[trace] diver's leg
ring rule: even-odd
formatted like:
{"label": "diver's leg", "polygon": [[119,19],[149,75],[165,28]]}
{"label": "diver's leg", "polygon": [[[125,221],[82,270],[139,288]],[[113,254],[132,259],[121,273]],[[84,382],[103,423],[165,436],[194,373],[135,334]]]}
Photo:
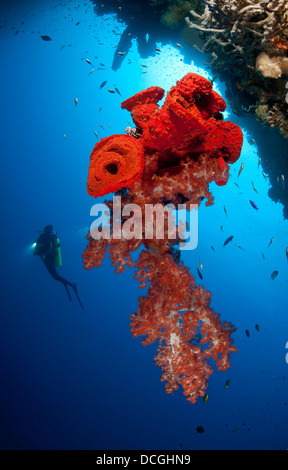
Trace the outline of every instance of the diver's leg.
{"label": "diver's leg", "polygon": [[47,269],[51,275],[54,279],[60,282],[64,285],[66,291],[70,301],[71,300],[72,300],[68,287],[69,286],[74,290],[75,294],[80,305],[83,310],[85,308],[84,307],[79,296],[77,289],[76,283],[72,283],[63,277],[59,275],[54,265],[54,263],[50,261],[46,259],[45,258],[44,263]]}
{"label": "diver's leg", "polygon": [[68,288],[66,284],[67,283],[63,283],[64,286],[68,296],[69,300],[72,301],[72,298]]}
{"label": "diver's leg", "polygon": [[72,299],[69,291],[67,285],[69,285],[72,287],[73,284],[66,280],[66,279],[59,275],[53,263],[46,259],[44,260],[44,264],[50,274],[53,278],[55,280],[61,282],[64,286],[68,296],[69,300],[71,301]]}

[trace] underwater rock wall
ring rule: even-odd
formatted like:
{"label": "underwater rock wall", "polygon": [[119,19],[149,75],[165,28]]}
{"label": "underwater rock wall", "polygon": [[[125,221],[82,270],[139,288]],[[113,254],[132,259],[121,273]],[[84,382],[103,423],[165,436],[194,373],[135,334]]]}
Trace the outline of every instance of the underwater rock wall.
{"label": "underwater rock wall", "polygon": [[[286,187],[286,180],[288,176],[288,147],[286,139],[288,138],[288,107],[287,92],[288,70],[288,2],[284,0],[271,1],[243,0],[199,0],[199,6],[197,10],[190,10],[190,17],[186,17],[186,22],[194,31],[198,31],[204,43],[201,51],[211,53],[211,60],[210,65],[215,77],[218,76],[228,83],[233,91],[231,98],[234,112],[239,115],[251,114],[255,117],[261,126],[251,120],[248,128],[255,130],[255,138],[259,147],[262,165],[264,173],[268,174],[271,187],[268,195],[276,202],[280,201],[284,207],[283,213],[284,218],[288,218],[288,197]],[[267,134],[267,126],[275,129]]]}

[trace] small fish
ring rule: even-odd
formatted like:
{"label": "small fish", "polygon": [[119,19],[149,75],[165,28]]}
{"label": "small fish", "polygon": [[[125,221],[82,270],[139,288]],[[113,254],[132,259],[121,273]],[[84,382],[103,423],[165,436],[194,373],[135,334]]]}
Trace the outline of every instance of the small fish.
{"label": "small fish", "polygon": [[197,267],[197,269],[198,275],[201,280],[203,280],[203,277],[201,273]]}
{"label": "small fish", "polygon": [[41,35],[42,40],[47,41],[53,40],[52,39],[50,36],[46,35]]}
{"label": "small fish", "polygon": [[282,173],[281,177],[283,189],[285,189],[285,178],[283,174]]}
{"label": "small fish", "polygon": [[99,122],[99,126],[103,129],[104,129],[103,125],[100,123]]}
{"label": "small fish", "polygon": [[202,271],[203,267],[203,263],[202,265],[200,258],[199,261],[199,265]]}
{"label": "small fish", "polygon": [[99,88],[101,89],[106,85],[107,81],[106,79],[105,81],[104,81],[101,83]]}
{"label": "small fish", "polygon": [[80,24],[80,21],[79,21],[75,24],[76,26]]}
{"label": "small fish", "polygon": [[208,400],[208,393],[206,393],[203,398],[203,404],[206,404]]}
{"label": "small fish", "polygon": [[238,173],[238,178],[242,172],[244,168],[244,162],[242,162],[240,169]]}
{"label": "small fish", "polygon": [[223,227],[223,226],[222,224],[220,228],[222,232],[224,232]]}
{"label": "small fish", "polygon": [[240,189],[240,186],[235,182],[234,184]]}
{"label": "small fish", "polygon": [[141,64],[141,66],[147,68],[148,66],[144,64]]}
{"label": "small fish", "polygon": [[200,426],[196,427],[196,429],[197,433],[201,433],[199,434],[205,433],[205,430],[203,426]]}
{"label": "small fish", "polygon": [[88,64],[92,65],[91,61],[90,60],[86,58],[85,60]]}
{"label": "small fish", "polygon": [[227,211],[226,206],[224,206],[224,211],[227,218]]}
{"label": "small fish", "polygon": [[266,182],[267,179],[267,176],[264,172],[263,170],[262,173],[262,174]]}
{"label": "small fish", "polygon": [[255,327],[258,332],[260,332],[260,328],[259,324],[256,324]]}
{"label": "small fish", "polygon": [[238,244],[236,244],[236,248],[237,247],[240,249],[244,250],[245,249]]}
{"label": "small fish", "polygon": [[76,98],[74,99],[75,105],[76,107],[78,103],[78,99]]}
{"label": "small fish", "polygon": [[156,51],[161,52],[160,48],[156,47],[155,49]]}
{"label": "small fish", "polygon": [[256,205],[252,200],[249,200],[249,201],[251,205],[255,210],[259,210],[259,209]]}
{"label": "small fish", "polygon": [[95,70],[95,68],[94,68],[89,72],[88,76],[90,76]]}
{"label": "small fish", "polygon": [[211,246],[211,248],[213,251],[214,253],[215,251],[215,250],[213,246]]}
{"label": "small fish", "polygon": [[223,245],[223,247],[227,245],[227,244],[233,240],[234,236],[229,236],[231,237],[228,237],[225,241]]}
{"label": "small fish", "polygon": [[252,182],[252,186],[254,191],[258,194],[258,192],[254,185],[253,180]]}
{"label": "small fish", "polygon": [[111,89],[109,89],[107,90],[111,93],[115,93],[115,90]]}
{"label": "small fish", "polygon": [[178,43],[176,43],[176,46],[180,48],[182,47],[182,45]]}
{"label": "small fish", "polygon": [[97,139],[98,135],[96,131],[95,130],[94,133]]}
{"label": "small fish", "polygon": [[100,106],[99,111],[100,113],[102,109],[102,106]]}
{"label": "small fish", "polygon": [[225,384],[225,388],[228,388],[231,382],[229,379],[228,379]]}
{"label": "small fish", "polygon": [[118,96],[122,96],[118,88],[115,87],[115,91],[120,95]]}
{"label": "small fish", "polygon": [[107,124],[111,129],[111,126],[108,122]]}
{"label": "small fish", "polygon": [[126,53],[127,52],[118,52],[118,54],[124,56]]}
{"label": "small fish", "polygon": [[262,257],[265,261],[265,256],[263,252],[262,253]]}
{"label": "small fish", "polygon": [[274,240],[274,237],[272,237],[268,245],[268,249],[270,247]]}
{"label": "small fish", "polygon": [[272,280],[275,280],[279,273],[276,269],[275,271],[272,272],[271,277]]}
{"label": "small fish", "polygon": [[288,261],[288,246],[286,249],[286,253],[287,263]]}
{"label": "small fish", "polygon": [[259,169],[261,162],[261,158],[259,158],[258,161],[258,169]]}
{"label": "small fish", "polygon": [[66,138],[66,134],[64,134],[64,141]]}
{"label": "small fish", "polygon": [[247,328],[245,331],[247,337],[249,338],[250,336],[249,330]]}
{"label": "small fish", "polygon": [[100,66],[105,67],[105,64],[104,63],[100,63]]}

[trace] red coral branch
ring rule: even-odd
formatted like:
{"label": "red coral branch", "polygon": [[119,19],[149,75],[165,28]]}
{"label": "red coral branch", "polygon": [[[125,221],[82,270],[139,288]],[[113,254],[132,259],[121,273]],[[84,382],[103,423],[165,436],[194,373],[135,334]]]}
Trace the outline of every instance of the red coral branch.
{"label": "red coral branch", "polygon": [[[165,386],[167,393],[171,393],[181,385],[188,400],[194,403],[198,397],[204,395],[207,385],[207,380],[213,370],[207,360],[213,357],[219,370],[226,370],[229,366],[229,355],[236,351],[230,334],[236,329],[229,323],[220,321],[219,315],[210,308],[210,294],[202,288],[196,285],[194,280],[188,269],[181,264],[177,264],[171,254],[165,254],[160,262],[147,251],[142,251],[137,263],[138,270],[136,276],[142,286],[150,282],[147,296],[140,298],[137,314],[131,315],[131,329],[133,336],[144,336],[143,345],[150,344],[159,339],[159,348],[155,359],[156,363],[163,371],[161,380],[166,382]],[[202,340],[198,341],[201,334]]]}

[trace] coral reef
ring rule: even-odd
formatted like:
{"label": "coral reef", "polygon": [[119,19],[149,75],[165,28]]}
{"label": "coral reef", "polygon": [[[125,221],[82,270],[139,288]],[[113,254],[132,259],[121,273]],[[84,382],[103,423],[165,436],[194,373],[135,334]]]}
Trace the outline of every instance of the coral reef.
{"label": "coral reef", "polygon": [[[130,148],[135,144],[136,154],[144,157],[144,166],[132,163],[132,173],[129,168],[130,157],[126,159],[127,152],[123,152],[121,135],[112,136],[101,140],[92,151],[88,179],[88,191],[95,196],[107,193],[122,185],[113,200],[104,202],[111,215],[106,228],[96,236],[92,227],[88,236],[89,243],[83,255],[84,268],[90,269],[101,265],[107,250],[117,273],[136,265],[136,276],[142,288],[148,286],[148,295],[139,298],[138,312],[131,315],[131,329],[133,336],[144,336],[143,345],[159,340],[159,346],[155,361],[161,367],[167,393],[171,393],[181,385],[188,401],[195,403],[198,397],[204,395],[212,369],[210,359],[215,360],[218,370],[228,369],[230,355],[236,351],[231,336],[235,329],[230,323],[221,321],[219,315],[210,308],[211,294],[202,287],[197,286],[192,275],[179,259],[179,248],[185,226],[179,227],[178,235],[169,229],[169,209],[184,205],[190,212],[206,198],[206,205],[213,204],[213,197],[208,185],[214,181],[219,185],[227,184],[229,176],[229,166],[239,158],[243,140],[242,129],[228,121],[224,122],[221,112],[225,110],[225,102],[212,88],[212,84],[201,76],[190,73],[185,76],[169,91],[161,108],[156,104],[165,91],[155,86],[145,90],[122,102],[121,106],[131,112],[137,130],[129,128],[129,135],[125,136]],[[149,204],[163,214],[163,237],[157,236],[157,221],[153,220],[148,227],[145,218]],[[115,182],[114,178],[122,169],[122,153],[128,174]],[[113,174],[106,175],[107,169],[102,161],[108,156],[107,164],[113,163]],[[132,253],[139,249],[143,249],[135,263],[132,258]],[[117,196],[121,196],[118,207],[113,203]],[[132,221],[128,218],[132,210],[134,214]],[[100,165],[93,163],[100,158]],[[147,229],[153,232],[147,237]],[[119,230],[115,237],[115,226]]]}
{"label": "coral reef", "polygon": [[[241,101],[241,90],[249,94],[254,100],[255,109],[258,104],[267,104],[270,110],[276,104],[285,104],[285,77],[288,73],[288,4],[286,0],[236,0],[200,0],[205,9],[203,14],[192,9],[190,13],[192,18],[187,17],[186,21],[190,28],[200,32],[205,42],[202,51],[212,53],[211,67],[216,74],[226,74],[238,81],[238,87]],[[283,111],[287,115],[287,105]]]}

